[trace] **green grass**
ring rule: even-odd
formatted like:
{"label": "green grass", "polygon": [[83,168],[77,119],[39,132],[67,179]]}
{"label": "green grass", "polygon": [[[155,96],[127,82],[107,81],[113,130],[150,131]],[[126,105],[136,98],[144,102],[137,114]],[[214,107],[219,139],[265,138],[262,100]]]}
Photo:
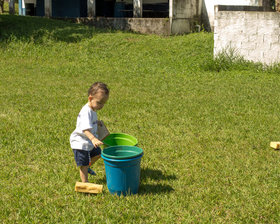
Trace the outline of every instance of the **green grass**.
{"label": "green grass", "polygon": [[[229,62],[229,66],[212,59],[213,33],[197,33],[181,36],[164,37],[95,29],[91,27],[40,18],[0,15],[0,151],[0,220],[4,223],[280,223],[279,211],[280,189],[279,152],[269,148],[270,141],[279,141],[279,118],[280,110],[279,69],[260,69],[260,65]],[[94,81],[103,81],[109,85],[111,93],[108,103],[98,114],[111,132],[123,132],[135,136],[144,152],[141,164],[141,183],[138,195],[123,197],[112,196],[107,190],[103,160],[98,161],[94,168],[98,175],[90,178],[90,182],[104,185],[104,193],[97,195],[87,195],[74,192],[74,186],[79,176],[69,144],[69,136],[74,129],[77,115],[87,99],[87,90]]]}

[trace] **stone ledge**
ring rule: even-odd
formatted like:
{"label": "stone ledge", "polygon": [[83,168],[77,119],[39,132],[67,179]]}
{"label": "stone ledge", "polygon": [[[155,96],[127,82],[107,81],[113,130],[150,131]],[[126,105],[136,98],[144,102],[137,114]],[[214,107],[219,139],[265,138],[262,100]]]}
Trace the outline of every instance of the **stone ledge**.
{"label": "stone ledge", "polygon": [[[267,11],[264,7],[260,6],[247,6],[239,5],[241,6],[236,5],[238,6],[224,5],[215,5],[215,11],[256,11],[254,12],[259,11]],[[271,9],[270,11],[275,11]]]}
{"label": "stone ledge", "polygon": [[139,33],[148,34],[167,35],[171,35],[170,24],[170,19],[168,18],[126,18],[104,17],[83,17],[81,18],[55,18],[53,19],[58,19],[71,21],[76,23],[80,23],[88,25],[91,25],[100,28],[107,28],[115,30],[122,30],[131,31]]}

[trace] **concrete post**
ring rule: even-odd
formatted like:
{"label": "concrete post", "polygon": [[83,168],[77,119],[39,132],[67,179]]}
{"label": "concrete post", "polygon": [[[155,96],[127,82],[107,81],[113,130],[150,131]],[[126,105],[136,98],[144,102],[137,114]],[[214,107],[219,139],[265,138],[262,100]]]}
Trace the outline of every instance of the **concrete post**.
{"label": "concrete post", "polygon": [[264,11],[272,11],[271,4],[270,6],[271,0],[262,0],[262,4]]}
{"label": "concrete post", "polygon": [[44,2],[45,9],[45,17],[52,17],[52,0],[46,0],[44,1],[45,3]]}
{"label": "concrete post", "polygon": [[275,0],[275,7],[276,11],[280,12],[280,0]]}
{"label": "concrete post", "polygon": [[138,18],[142,18],[143,12],[142,2],[144,1],[140,0],[133,0],[133,17]]}
{"label": "concrete post", "polygon": [[14,0],[9,0],[9,14],[14,15],[15,13],[15,6],[14,8],[15,4]]}
{"label": "concrete post", "polygon": [[88,12],[88,17],[96,17],[96,0],[87,0]]}

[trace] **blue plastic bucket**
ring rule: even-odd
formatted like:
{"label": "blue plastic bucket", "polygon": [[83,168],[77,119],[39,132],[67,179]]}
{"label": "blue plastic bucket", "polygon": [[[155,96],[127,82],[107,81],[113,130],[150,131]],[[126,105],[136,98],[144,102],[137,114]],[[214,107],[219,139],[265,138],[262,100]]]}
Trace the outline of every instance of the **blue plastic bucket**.
{"label": "blue plastic bucket", "polygon": [[[143,155],[143,150],[140,155],[130,158],[120,158],[122,159],[114,158],[110,158],[105,156],[106,154],[102,152],[101,156],[104,160],[106,176],[107,185],[108,189],[111,194],[123,195],[125,196],[131,194],[137,194],[140,182],[140,167],[141,159]],[[104,149],[111,153],[115,150],[114,149],[119,150],[121,146],[115,146]],[[125,149],[130,148],[130,150],[134,148],[140,148],[133,146],[125,146]]]}

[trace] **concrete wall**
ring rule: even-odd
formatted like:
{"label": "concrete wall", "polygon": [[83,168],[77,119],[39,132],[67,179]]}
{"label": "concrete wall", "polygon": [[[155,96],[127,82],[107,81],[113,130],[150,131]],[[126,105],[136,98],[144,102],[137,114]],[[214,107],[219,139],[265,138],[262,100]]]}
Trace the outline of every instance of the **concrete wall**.
{"label": "concrete wall", "polygon": [[[21,0],[22,2],[24,2],[24,3],[33,3],[36,8],[36,0]],[[20,1],[20,0],[19,0]]]}
{"label": "concrete wall", "polygon": [[230,48],[235,50],[237,54],[241,55],[247,60],[269,64],[280,62],[280,31],[279,27],[280,21],[280,12],[247,11],[221,11],[217,5],[215,9],[214,43],[214,55],[216,56],[222,51]]}
{"label": "concrete wall", "polygon": [[240,5],[255,6],[259,6],[262,0],[203,0],[203,4],[202,6],[204,22],[205,23],[207,27],[206,27],[210,32],[210,27],[213,32],[214,22],[214,6],[217,5]]}
{"label": "concrete wall", "polygon": [[170,12],[171,26],[171,33],[174,34],[180,34],[192,32],[194,25],[202,23],[201,22],[202,4],[202,0],[170,0],[171,2]]}
{"label": "concrete wall", "polygon": [[213,31],[214,25],[214,6],[219,4],[224,5],[247,6],[260,6],[263,0],[169,0],[171,3],[170,11],[171,9],[171,30],[172,34],[177,34],[188,33],[192,31],[194,24],[199,24],[203,23],[205,29],[209,31]]}
{"label": "concrete wall", "polygon": [[173,0],[173,18],[190,18],[199,17],[201,14],[201,9],[202,1],[200,0]]}
{"label": "concrete wall", "polygon": [[119,30],[124,30],[131,31],[139,33],[148,34],[169,35],[171,34],[170,29],[170,20],[167,18],[112,18],[100,17],[97,17],[93,18],[86,18],[68,19],[75,22],[96,26],[95,27],[105,28],[109,28]]}

